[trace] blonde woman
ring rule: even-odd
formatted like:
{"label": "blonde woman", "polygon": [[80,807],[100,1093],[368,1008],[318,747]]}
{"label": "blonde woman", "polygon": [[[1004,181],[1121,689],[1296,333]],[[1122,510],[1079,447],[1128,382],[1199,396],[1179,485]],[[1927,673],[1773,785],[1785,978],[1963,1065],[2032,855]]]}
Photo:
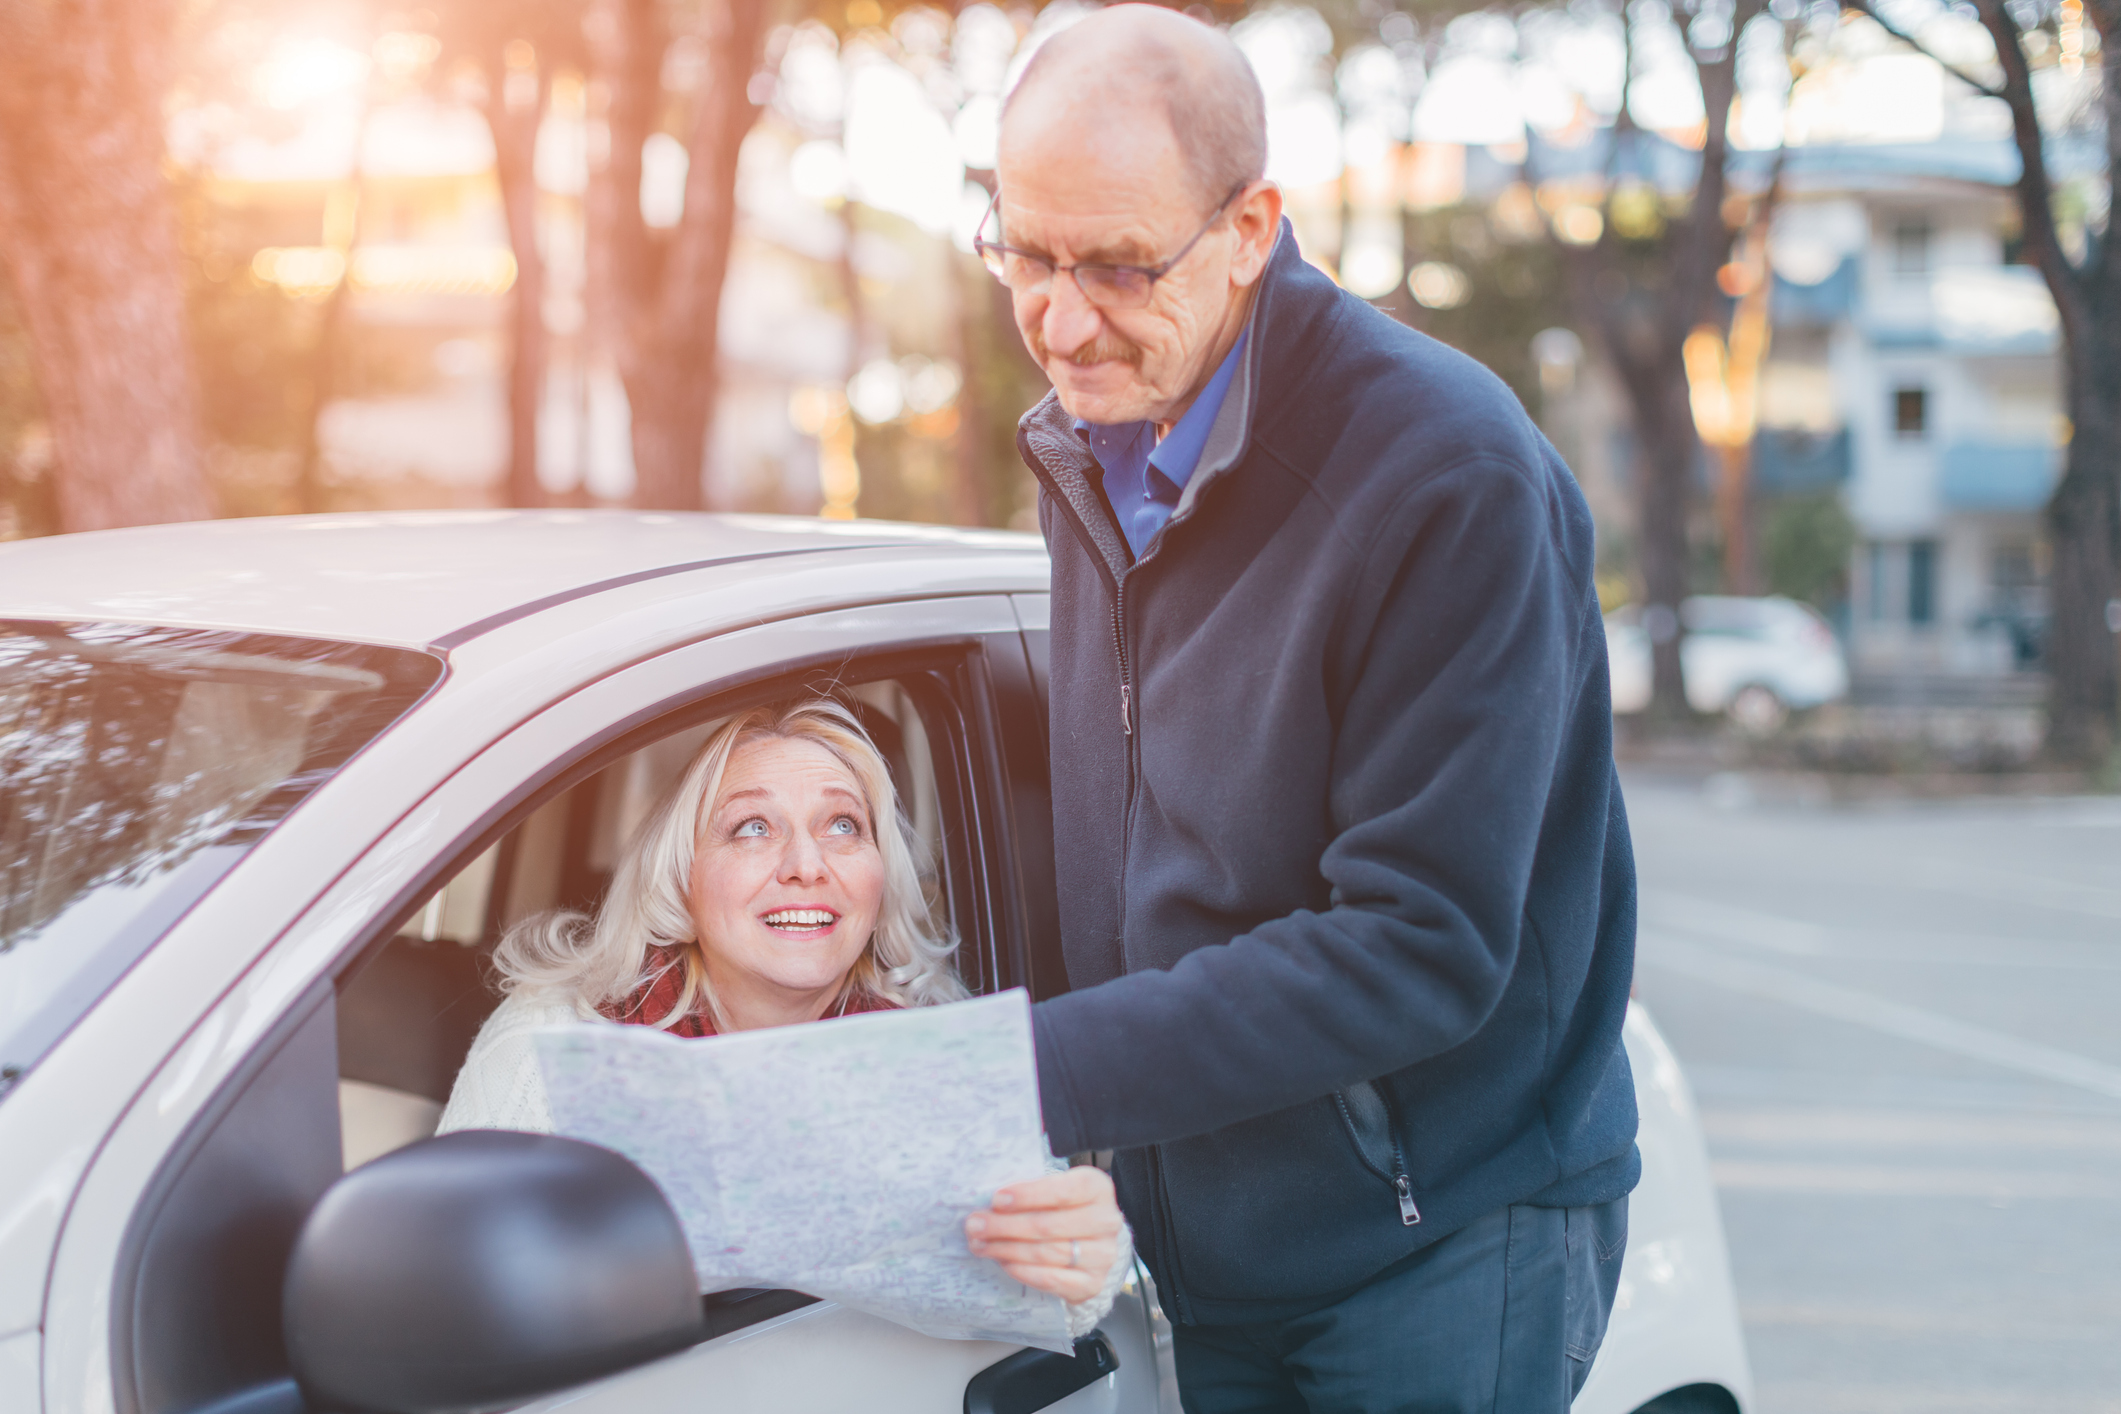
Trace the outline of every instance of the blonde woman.
{"label": "blonde woman", "polygon": [[[827,698],[741,713],[713,734],[625,852],[596,918],[565,912],[540,915],[512,928],[494,953],[506,999],[483,1026],[455,1083],[439,1129],[494,1128],[551,1133],[553,1123],[530,1036],[539,1027],[569,1020],[643,1025],[695,1037],[957,1000],[966,994],[951,964],[955,941],[938,928],[923,898],[913,842],[885,762],[851,711]],[[1074,1334],[1084,1334],[1108,1311],[1132,1261],[1131,1241],[1107,1176],[1095,1168],[1077,1167],[1002,1189],[992,1209],[967,1220],[970,1246],[1025,1284],[1064,1297]]]}

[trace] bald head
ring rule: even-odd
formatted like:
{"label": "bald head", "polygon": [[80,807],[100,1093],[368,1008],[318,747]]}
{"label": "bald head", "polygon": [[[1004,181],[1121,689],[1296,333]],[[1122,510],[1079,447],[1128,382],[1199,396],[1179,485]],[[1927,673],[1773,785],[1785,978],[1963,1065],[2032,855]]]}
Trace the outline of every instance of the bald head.
{"label": "bald head", "polygon": [[[1264,104],[1250,65],[1225,35],[1206,25],[1149,4],[1126,4],[1101,10],[1049,39],[1037,52],[1004,107],[999,146],[997,209],[988,266],[1009,286],[1017,327],[1066,410],[1093,423],[1175,422],[1237,342],[1281,228],[1281,195],[1264,177]],[[1132,284],[1114,283],[1122,269]]]}
{"label": "bald head", "polygon": [[1020,146],[1034,127],[1047,139],[1066,131],[1092,147],[1118,141],[1140,145],[1157,134],[1173,147],[1193,197],[1210,209],[1265,173],[1266,137],[1264,98],[1253,70],[1235,44],[1221,31],[1171,10],[1148,4],[1125,4],[1102,9],[1043,42],[1003,105],[1002,147]]}

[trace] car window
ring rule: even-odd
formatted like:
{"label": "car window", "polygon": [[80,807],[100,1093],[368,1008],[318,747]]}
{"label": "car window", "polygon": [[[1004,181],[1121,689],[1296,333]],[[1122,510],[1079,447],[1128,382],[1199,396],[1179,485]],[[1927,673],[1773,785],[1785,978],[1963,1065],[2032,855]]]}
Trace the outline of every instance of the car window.
{"label": "car window", "polygon": [[[510,926],[552,908],[593,912],[601,902],[625,847],[724,717],[678,725],[541,804],[520,824],[468,862],[425,900],[364,968],[341,987],[338,1002],[342,1147],[348,1169],[432,1133],[478,1027],[499,1001],[490,962],[493,947]],[[931,895],[950,913],[944,794],[936,759],[951,747],[935,739],[915,692],[901,679],[886,678],[841,688],[890,766],[903,810],[920,844],[915,856]]]}
{"label": "car window", "polygon": [[[510,923],[551,906],[593,907],[606,888],[626,837],[719,719],[800,693],[833,693],[862,716],[895,775],[909,818],[925,845],[937,908],[959,934],[959,972],[976,992],[1014,985],[1028,977],[1003,745],[1020,713],[994,710],[991,675],[1005,668],[1028,682],[1019,633],[1000,629],[988,604],[967,615],[907,614],[919,638],[900,646],[874,642],[883,614],[860,622],[860,646],[808,657],[771,676],[687,683],[660,664],[644,665],[638,678],[655,695],[632,697],[624,673],[594,711],[571,715],[568,703],[522,726],[495,752],[437,790],[437,806],[466,833],[438,845],[410,821],[352,869],[351,900],[379,900],[332,966],[249,1050],[156,1168],[122,1236],[112,1302],[112,1385],[119,1414],[178,1414],[242,1396],[249,1408],[298,1404],[278,1329],[281,1269],[303,1216],[345,1168],[432,1132],[475,1031],[499,1000],[490,985],[490,950]],[[723,1293],[708,1298],[710,1327],[731,1331],[811,1302],[799,1293]],[[979,626],[935,634],[961,616]]]}
{"label": "car window", "polygon": [[175,919],[284,816],[419,699],[441,674],[440,660],[426,653],[333,642],[159,627],[10,621],[0,626],[0,1097],[42,1056]]}
{"label": "car window", "polygon": [[1690,598],[1682,605],[1682,619],[1688,632],[1695,636],[1761,640],[1767,639],[1770,626],[1766,612],[1758,601],[1711,596]]}

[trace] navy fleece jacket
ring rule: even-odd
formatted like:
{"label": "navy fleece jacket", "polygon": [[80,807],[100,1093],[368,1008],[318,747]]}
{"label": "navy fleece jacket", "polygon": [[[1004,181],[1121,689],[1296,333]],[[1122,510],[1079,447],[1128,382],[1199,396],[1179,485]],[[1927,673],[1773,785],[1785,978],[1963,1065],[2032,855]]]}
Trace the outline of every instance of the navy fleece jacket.
{"label": "navy fleece jacket", "polygon": [[1638,1179],[1634,1093],[1620,1038],[1632,967],[1635,874],[1612,756],[1606,649],[1593,581],[1593,526],[1573,477],[1506,387],[1473,361],[1389,319],[1304,264],[1285,225],[1256,297],[1244,361],[1177,512],[1137,563],[1093,483],[1098,470],[1067,414],[1050,395],[1022,420],[1018,446],[1042,485],[1041,520],[1053,558],[1050,718],[1060,921],[1072,991],[1037,1007],[1035,1031],[1045,1117],[1056,1152],[1113,1148],[1121,1198],[1172,1315],[1191,1323],[1271,1319],[1326,1305],[1471,1220],[1511,1203],[1576,1206],[1624,1196]]}

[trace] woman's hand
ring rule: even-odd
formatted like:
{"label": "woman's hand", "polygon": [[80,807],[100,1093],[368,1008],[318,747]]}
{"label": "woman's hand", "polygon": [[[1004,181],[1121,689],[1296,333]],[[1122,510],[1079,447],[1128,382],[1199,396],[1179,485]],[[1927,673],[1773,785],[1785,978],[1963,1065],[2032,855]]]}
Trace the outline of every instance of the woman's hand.
{"label": "woman's hand", "polygon": [[1005,1187],[996,1193],[992,1209],[972,1214],[965,1222],[971,1252],[997,1261],[1011,1277],[1035,1289],[1054,1293],[1071,1303],[1087,1300],[1101,1291],[1118,1257],[1118,1241],[1123,1225],[1110,1176],[1088,1165]]}

